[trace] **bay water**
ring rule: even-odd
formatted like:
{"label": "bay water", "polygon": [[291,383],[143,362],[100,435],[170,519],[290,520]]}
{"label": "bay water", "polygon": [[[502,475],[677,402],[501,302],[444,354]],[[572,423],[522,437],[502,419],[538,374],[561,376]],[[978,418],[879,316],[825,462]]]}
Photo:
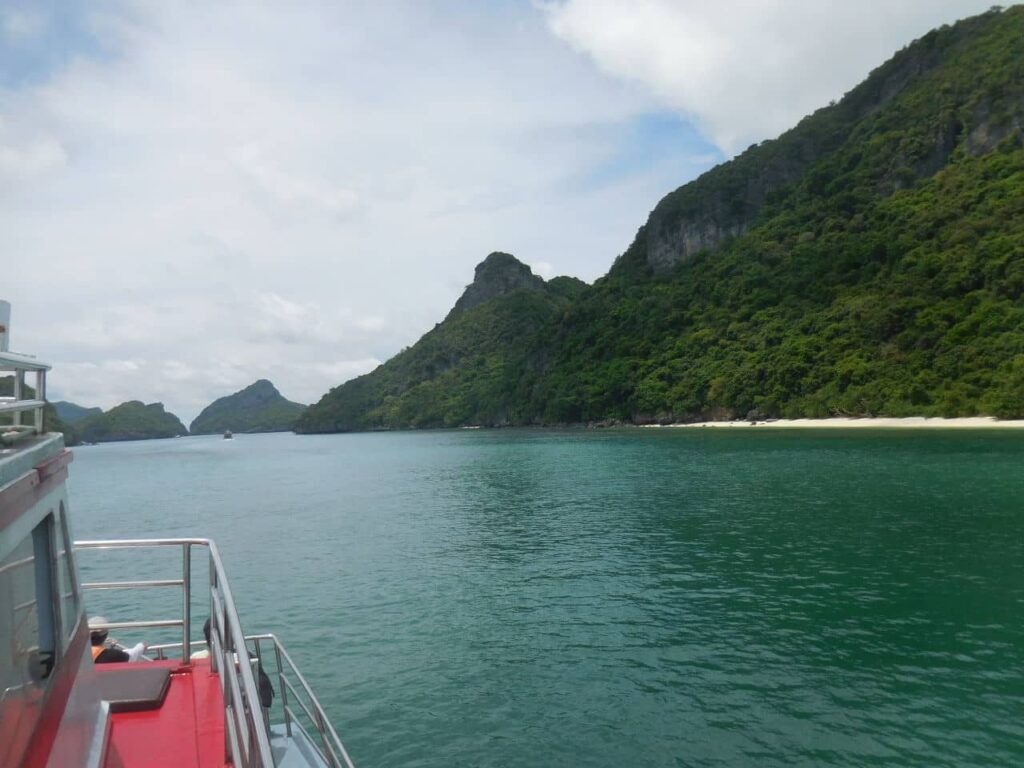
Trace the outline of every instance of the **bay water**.
{"label": "bay water", "polygon": [[[602,431],[485,430],[308,436],[285,434],[187,438],[78,448],[70,472],[71,515],[76,538],[202,536],[218,541],[246,633],[276,632],[306,674],[358,766],[983,766],[1024,764],[1024,435],[983,432],[621,429]],[[112,619],[170,617],[174,596],[106,593],[90,595],[90,608]],[[96,552],[80,553],[82,578],[176,577],[175,562],[123,563]],[[206,610],[197,602],[196,639]]]}

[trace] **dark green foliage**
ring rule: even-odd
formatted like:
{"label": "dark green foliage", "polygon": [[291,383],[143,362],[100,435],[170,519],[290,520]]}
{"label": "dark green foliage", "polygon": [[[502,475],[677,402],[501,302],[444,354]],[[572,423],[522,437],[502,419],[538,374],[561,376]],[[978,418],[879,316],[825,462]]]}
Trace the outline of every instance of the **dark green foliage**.
{"label": "dark green foliage", "polygon": [[[527,294],[537,307],[516,293],[500,296],[439,327],[377,371],[333,390],[299,424],[306,431],[475,424],[551,424],[617,420],[639,422],[763,416],[914,415],[1024,417],[1024,7],[988,13],[930,33],[894,57],[836,105],[817,111],[780,139],[760,145],[665,197],[605,278],[591,287],[571,286]],[[678,234],[691,224],[710,234],[700,250],[682,248]]]}
{"label": "dark green foliage", "polygon": [[575,290],[580,281],[569,280],[538,290],[520,288],[485,303],[470,308],[435,327],[416,344],[372,372],[335,388],[305,413],[296,426],[296,432],[316,432],[400,428],[449,427],[464,425],[497,425],[522,423],[526,417],[522,407],[530,401],[522,373],[540,363],[536,356],[542,332],[555,326],[570,301],[565,295]]}
{"label": "dark green foliage", "polygon": [[[555,358],[539,382],[533,406],[548,421],[585,421],[610,418],[635,420],[740,417],[755,409],[769,416],[885,415],[1024,415],[1024,151],[1010,148],[975,159],[965,159],[911,190],[876,199],[852,220],[825,226],[769,221],[719,254],[699,256],[670,277],[636,284],[605,280],[573,307],[551,342]],[[825,207],[817,199],[815,216]]]}
{"label": "dark green foliage", "polygon": [[77,426],[63,421],[56,412],[52,404],[48,403],[44,411],[44,428],[50,432],[61,432],[64,436],[64,441],[66,446],[71,446],[78,445],[81,441],[81,437],[79,432]]}
{"label": "dark green foliage", "polygon": [[130,401],[121,404],[100,415],[91,417],[76,425],[82,440],[89,443],[137,440],[174,437],[189,434],[176,416],[165,411],[162,403],[145,404],[139,401]]}
{"label": "dark green foliage", "polygon": [[268,380],[259,380],[233,395],[220,398],[207,406],[191,424],[190,429],[191,434],[208,434],[219,433],[229,430],[240,433],[290,431],[307,406],[286,400]]}
{"label": "dark green foliage", "polygon": [[551,279],[547,284],[547,290],[553,294],[566,299],[574,299],[578,298],[584,294],[588,287],[587,283],[574,277],[566,276],[559,276]]}

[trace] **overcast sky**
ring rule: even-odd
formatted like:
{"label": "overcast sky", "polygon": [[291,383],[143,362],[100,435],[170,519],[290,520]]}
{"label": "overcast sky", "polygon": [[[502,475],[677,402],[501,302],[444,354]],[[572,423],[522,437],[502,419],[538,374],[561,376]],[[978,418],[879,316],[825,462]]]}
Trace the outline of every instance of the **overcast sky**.
{"label": "overcast sky", "polygon": [[755,141],[770,138],[849,89],[898,49],[933,27],[985,10],[992,0],[803,0],[558,0],[303,2],[4,2],[0,3],[0,297],[13,303],[12,347],[51,361],[50,398],[108,407],[128,399],[163,402],[188,423],[206,403],[265,376],[294,401],[314,402],[331,387],[375,367],[441,320],[489,251],[510,251],[544,277],[567,273],[591,281],[605,273],[661,196]]}

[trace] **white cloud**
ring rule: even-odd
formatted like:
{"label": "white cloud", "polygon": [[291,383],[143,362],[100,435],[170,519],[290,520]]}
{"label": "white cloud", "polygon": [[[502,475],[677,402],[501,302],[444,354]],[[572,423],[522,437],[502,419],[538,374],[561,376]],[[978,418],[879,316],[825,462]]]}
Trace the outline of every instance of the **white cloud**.
{"label": "white cloud", "polygon": [[249,144],[229,153],[232,159],[243,173],[249,176],[262,188],[273,195],[279,202],[290,205],[309,206],[329,214],[342,215],[352,210],[358,202],[358,195],[352,190],[314,178],[304,178],[290,175],[273,166],[262,151],[255,145]]}
{"label": "white cloud", "polygon": [[715,144],[730,156],[751,142],[771,138],[794,125],[800,118],[847,91],[902,46],[936,26],[988,9],[991,0],[862,0],[852,2],[734,0],[718,2],[699,0],[557,0],[537,3],[545,11],[552,31],[611,75],[642,84],[665,105],[696,121]]}
{"label": "white cloud", "polygon": [[[146,402],[162,402],[180,417],[186,426],[211,400],[211,391],[220,396],[242,389],[258,378],[267,378],[275,382],[286,398],[305,403],[316,402],[325,391],[320,385],[311,383],[326,380],[340,382],[372,370],[381,363],[373,358],[312,363],[308,362],[289,363],[286,359],[273,359],[268,357],[261,362],[251,361],[242,366],[221,360],[199,367],[193,362],[174,359],[133,358],[129,359],[101,358],[94,361],[62,364],[60,371],[62,387],[50,397],[109,408],[128,400],[142,399]],[[295,377],[287,387],[278,383],[290,375]]]}
{"label": "white cloud", "polygon": [[554,266],[548,262],[534,262],[529,265],[533,273],[547,280],[555,276],[556,274]]}
{"label": "white cloud", "polygon": [[[215,397],[237,391],[258,378],[269,378],[288,396],[303,402],[314,402],[331,386],[368,371],[381,363],[376,357],[338,357],[347,349],[358,349],[387,327],[386,318],[358,316],[349,307],[322,308],[315,303],[298,301],[270,292],[234,296],[230,302],[185,298],[148,304],[111,304],[69,325],[64,318],[52,317],[34,328],[33,336],[59,338],[73,359],[47,360],[55,365],[51,389],[54,398],[109,407],[128,399],[161,400],[187,421]],[[174,357],[153,356],[163,350]]]}
{"label": "white cloud", "polygon": [[[414,3],[307,3],[298,8],[246,1],[185,5],[112,0],[90,21],[103,43],[103,56],[72,55],[47,78],[32,77],[0,99],[0,174],[34,182],[0,184],[0,237],[4,298],[13,301],[15,344],[54,362],[51,392],[107,406],[119,398],[160,399],[188,419],[205,403],[266,375],[289,396],[310,401],[410,344],[445,315],[480,260],[493,250],[510,250],[529,262],[557,257],[563,268],[591,279],[604,272],[666,185],[652,174],[564,194],[564,184],[615,153],[615,128],[651,108],[653,102],[602,76],[548,33],[542,16],[529,6],[497,8],[481,13]],[[588,227],[565,227],[569,215]]]}
{"label": "white cloud", "polygon": [[20,144],[10,144],[0,143],[0,179],[6,177],[12,181],[20,181],[53,171],[65,165],[67,161],[66,152],[59,142],[51,138],[35,138]]}

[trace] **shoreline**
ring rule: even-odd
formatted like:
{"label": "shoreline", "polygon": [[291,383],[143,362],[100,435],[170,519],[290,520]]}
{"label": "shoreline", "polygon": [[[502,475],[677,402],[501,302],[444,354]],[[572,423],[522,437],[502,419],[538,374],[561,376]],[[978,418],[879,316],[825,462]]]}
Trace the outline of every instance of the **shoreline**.
{"label": "shoreline", "polygon": [[866,417],[862,418],[838,417],[819,419],[780,419],[764,421],[713,421],[694,423],[680,423],[664,425],[655,424],[641,425],[641,428],[716,428],[720,429],[741,428],[778,429],[790,428],[837,429],[878,428],[915,429],[1024,429],[1024,420],[999,420],[994,417],[982,417],[949,418],[937,417]]}

